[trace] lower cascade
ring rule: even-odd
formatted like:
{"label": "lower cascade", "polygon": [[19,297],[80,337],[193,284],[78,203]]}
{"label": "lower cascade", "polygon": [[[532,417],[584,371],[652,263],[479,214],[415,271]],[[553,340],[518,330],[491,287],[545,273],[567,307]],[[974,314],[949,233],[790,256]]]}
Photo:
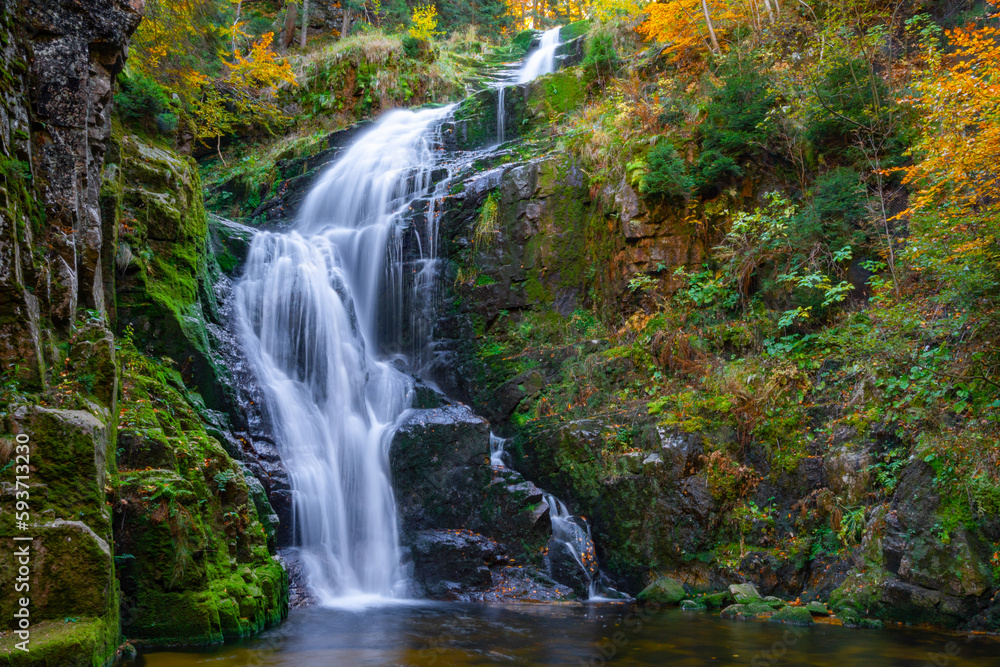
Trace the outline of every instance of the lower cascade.
{"label": "lower cascade", "polygon": [[[451,111],[450,107],[416,112],[398,111],[387,115],[322,175],[304,203],[296,228],[288,233],[258,233],[249,252],[245,275],[239,286],[237,316],[248,357],[267,398],[267,408],[292,487],[296,544],[310,590],[322,605],[355,596],[398,597],[406,592],[401,571],[395,503],[387,469],[388,449],[396,422],[412,403],[413,381],[403,370],[411,359],[402,353],[404,321],[401,246],[402,217],[414,200],[434,195],[436,130]],[[421,273],[433,273],[435,232],[433,206],[423,229],[416,229],[421,251]],[[414,281],[425,289],[430,278]]]}

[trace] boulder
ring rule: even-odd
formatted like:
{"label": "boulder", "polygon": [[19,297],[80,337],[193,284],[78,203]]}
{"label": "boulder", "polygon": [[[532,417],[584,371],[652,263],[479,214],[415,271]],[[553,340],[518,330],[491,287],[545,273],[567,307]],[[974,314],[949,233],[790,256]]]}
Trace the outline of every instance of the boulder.
{"label": "boulder", "polygon": [[488,423],[465,405],[457,404],[431,409],[413,410],[394,435],[390,450],[390,467],[404,541],[407,536],[421,530],[468,527],[474,525],[483,503],[483,495],[492,478]]}
{"label": "boulder", "polygon": [[773,614],[770,618],[770,622],[780,623],[784,623],[792,625],[808,626],[814,623],[811,612],[804,607],[786,606]]}
{"label": "boulder", "polygon": [[687,597],[684,587],[676,581],[667,577],[660,577],[640,592],[635,598],[640,602],[656,603],[663,605],[674,605],[679,603]]}
{"label": "boulder", "polygon": [[491,568],[508,562],[508,558],[503,548],[492,540],[467,530],[425,530],[417,533],[413,545],[414,578],[433,597],[440,599],[458,599],[470,589],[489,589],[492,584]]}
{"label": "boulder", "polygon": [[742,584],[733,584],[729,586],[729,591],[737,604],[745,604],[762,600],[761,596],[754,585],[749,583]]}

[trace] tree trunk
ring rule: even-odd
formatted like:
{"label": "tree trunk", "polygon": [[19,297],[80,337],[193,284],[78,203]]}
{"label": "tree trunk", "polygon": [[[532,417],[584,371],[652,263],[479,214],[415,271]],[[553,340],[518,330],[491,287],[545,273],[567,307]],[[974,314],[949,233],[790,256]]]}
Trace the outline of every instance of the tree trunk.
{"label": "tree trunk", "polygon": [[721,49],[719,45],[711,18],[707,2],[707,0],[702,0],[701,4],[714,51],[717,54],[721,53]]}
{"label": "tree trunk", "polygon": [[776,17],[769,0],[763,0],[764,4],[770,20],[771,24],[774,24],[776,20]]}
{"label": "tree trunk", "polygon": [[351,21],[351,10],[342,2],[343,19],[340,38],[342,39],[346,38],[349,34],[350,27]]}
{"label": "tree trunk", "polygon": [[287,49],[293,40],[296,27],[297,15],[297,3],[289,3],[286,8],[284,26],[281,42],[282,47]]}
{"label": "tree trunk", "polygon": [[309,0],[303,0],[303,10],[302,25],[300,39],[300,48],[306,47],[308,27],[308,12]]}
{"label": "tree trunk", "polygon": [[239,0],[236,10],[236,14],[233,26],[232,45],[231,43],[232,51],[235,55],[236,51],[236,29],[239,24],[241,16],[242,0]]}

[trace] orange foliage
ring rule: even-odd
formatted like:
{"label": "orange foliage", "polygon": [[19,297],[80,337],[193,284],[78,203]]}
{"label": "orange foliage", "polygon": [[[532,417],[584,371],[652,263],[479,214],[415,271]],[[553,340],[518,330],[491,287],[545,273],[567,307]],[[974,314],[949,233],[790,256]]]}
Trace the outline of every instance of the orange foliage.
{"label": "orange foliage", "polygon": [[[666,43],[668,51],[679,58],[707,48],[712,48],[710,27],[706,22],[702,0],[669,0],[651,4],[645,10],[649,16],[648,20],[638,27],[638,32],[648,39]],[[737,4],[723,0],[707,0],[708,10],[717,38],[722,41],[727,29],[742,16]]]}
{"label": "orange foliage", "polygon": [[921,135],[912,150],[916,163],[905,170],[905,182],[914,189],[913,209],[929,210],[945,202],[957,213],[975,215],[1000,213],[1000,93],[1000,29],[993,27],[955,29],[947,33],[949,53],[931,52],[929,74],[916,85],[917,96],[908,100],[920,113]]}

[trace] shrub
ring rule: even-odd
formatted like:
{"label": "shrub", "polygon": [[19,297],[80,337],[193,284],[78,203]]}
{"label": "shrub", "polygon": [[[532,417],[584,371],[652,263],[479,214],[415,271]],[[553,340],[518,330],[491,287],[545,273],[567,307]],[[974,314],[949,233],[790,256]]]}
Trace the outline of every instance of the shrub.
{"label": "shrub", "polygon": [[752,62],[735,60],[720,67],[720,76],[724,83],[713,95],[708,107],[706,118],[701,127],[703,146],[697,169],[697,186],[703,194],[716,193],[724,181],[742,177],[744,163],[763,153],[770,135],[766,121],[768,112],[775,106],[776,100],[766,77]]}
{"label": "shrub", "polygon": [[415,60],[419,58],[424,44],[419,38],[409,35],[403,37],[402,43],[405,55],[410,58]]}
{"label": "shrub", "polygon": [[640,185],[640,192],[645,195],[674,200],[685,200],[689,196],[694,184],[685,164],[672,144],[666,141],[661,141],[649,152],[647,171]]}
{"label": "shrub", "polygon": [[586,68],[594,71],[600,76],[610,74],[616,68],[620,61],[612,36],[607,33],[598,33],[591,38],[583,64]]}
{"label": "shrub", "polygon": [[170,135],[176,132],[178,125],[178,119],[177,115],[171,112],[165,112],[156,116],[156,125],[159,132],[165,135]]}
{"label": "shrub", "polygon": [[164,115],[174,116],[173,129],[175,131],[177,122],[172,110],[173,103],[166,89],[159,85],[155,80],[142,74],[124,75],[119,76],[120,90],[114,96],[117,112],[122,121],[129,125],[141,127],[150,132],[160,130],[159,116]]}

